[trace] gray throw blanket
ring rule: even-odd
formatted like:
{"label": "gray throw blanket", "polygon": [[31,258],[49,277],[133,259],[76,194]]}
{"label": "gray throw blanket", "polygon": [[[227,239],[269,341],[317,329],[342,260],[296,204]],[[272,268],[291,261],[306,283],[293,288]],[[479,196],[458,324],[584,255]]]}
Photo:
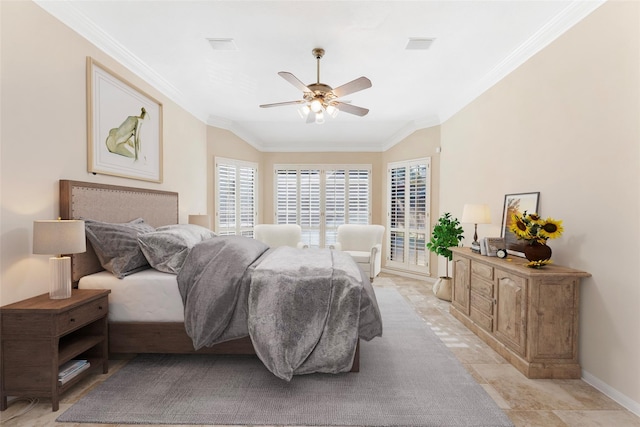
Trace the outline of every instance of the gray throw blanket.
{"label": "gray throw blanket", "polygon": [[326,249],[298,249],[286,247],[272,249],[253,239],[236,236],[220,236],[197,244],[190,252],[178,276],[178,284],[185,308],[185,327],[196,349],[249,335],[258,356],[269,370],[279,377],[289,381],[293,375],[317,372],[335,373],[350,371],[356,348],[358,337],[369,340],[382,334],[382,322],[371,283],[348,254]]}

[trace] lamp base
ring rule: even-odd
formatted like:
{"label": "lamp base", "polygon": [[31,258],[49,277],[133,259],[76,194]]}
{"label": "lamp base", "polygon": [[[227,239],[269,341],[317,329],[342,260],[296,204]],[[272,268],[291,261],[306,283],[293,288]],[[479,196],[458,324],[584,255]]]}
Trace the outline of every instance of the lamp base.
{"label": "lamp base", "polygon": [[478,241],[474,241],[473,243],[472,241],[471,248],[470,246],[472,252],[479,253],[481,253],[480,245]]}
{"label": "lamp base", "polygon": [[63,299],[70,298],[72,293],[71,276],[71,270],[70,257],[52,257],[49,259],[50,275],[49,298],[52,299]]}

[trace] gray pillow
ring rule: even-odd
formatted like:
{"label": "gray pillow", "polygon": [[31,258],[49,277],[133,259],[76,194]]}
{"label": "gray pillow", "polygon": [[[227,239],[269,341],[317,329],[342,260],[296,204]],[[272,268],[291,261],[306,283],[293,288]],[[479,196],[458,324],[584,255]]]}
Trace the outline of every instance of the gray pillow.
{"label": "gray pillow", "polygon": [[188,254],[193,246],[202,241],[216,236],[216,234],[207,228],[192,224],[177,224],[157,228],[154,232],[148,233],[138,236],[138,241],[142,251],[150,265],[155,269],[167,273],[178,274]]}
{"label": "gray pillow", "polygon": [[127,223],[110,223],[84,219],[86,234],[103,268],[121,279],[130,274],[149,268],[148,263],[138,244],[138,235],[156,230],[151,226],[143,221],[142,217]]}

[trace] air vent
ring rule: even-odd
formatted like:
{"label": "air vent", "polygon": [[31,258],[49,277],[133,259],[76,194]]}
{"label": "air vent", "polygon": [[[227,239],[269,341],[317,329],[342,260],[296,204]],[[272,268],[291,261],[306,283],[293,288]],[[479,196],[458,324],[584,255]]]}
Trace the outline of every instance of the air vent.
{"label": "air vent", "polygon": [[435,38],[409,38],[408,42],[406,46],[406,50],[427,50],[435,40]]}
{"label": "air vent", "polygon": [[214,50],[234,51],[238,50],[237,46],[232,38],[211,38],[207,39]]}

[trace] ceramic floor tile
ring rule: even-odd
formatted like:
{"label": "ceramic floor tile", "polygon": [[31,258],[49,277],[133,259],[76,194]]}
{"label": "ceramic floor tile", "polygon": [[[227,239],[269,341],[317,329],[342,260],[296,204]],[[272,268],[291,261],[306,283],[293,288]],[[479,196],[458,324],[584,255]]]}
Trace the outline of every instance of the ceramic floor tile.
{"label": "ceramic floor tile", "polygon": [[575,397],[569,393],[554,380],[528,379],[512,366],[505,364],[487,364],[485,365],[473,365],[476,370],[508,403],[512,409],[525,410],[569,410],[584,409],[584,405]]}
{"label": "ceramic floor tile", "polygon": [[557,416],[564,421],[567,426],[572,427],[636,427],[640,426],[640,418],[628,411],[624,410],[614,411],[616,410],[582,410],[580,411],[553,411]]}
{"label": "ceramic floor tile", "polygon": [[515,427],[569,427],[564,422],[551,411],[529,411],[507,410],[505,411]]}

